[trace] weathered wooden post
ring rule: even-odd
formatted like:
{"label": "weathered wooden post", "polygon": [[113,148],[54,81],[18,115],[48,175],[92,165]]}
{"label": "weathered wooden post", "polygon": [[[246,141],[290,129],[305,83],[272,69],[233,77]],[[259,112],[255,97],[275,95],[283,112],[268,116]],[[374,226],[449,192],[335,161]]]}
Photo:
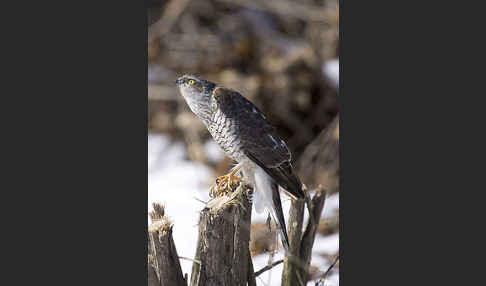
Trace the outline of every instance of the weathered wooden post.
{"label": "weathered wooden post", "polygon": [[200,212],[199,227],[199,234],[195,259],[192,270],[191,281],[191,286],[246,286],[248,281],[254,281],[250,259],[249,247],[251,215],[252,205],[249,199],[249,193],[253,191],[247,186],[241,184],[231,193],[215,198],[208,202],[204,209]]}
{"label": "weathered wooden post", "polygon": [[154,209],[150,214],[153,223],[149,226],[148,233],[148,286],[187,286],[187,283],[183,276],[176,248],[172,236],[172,224],[164,213],[164,207],[159,204],[153,204]]}

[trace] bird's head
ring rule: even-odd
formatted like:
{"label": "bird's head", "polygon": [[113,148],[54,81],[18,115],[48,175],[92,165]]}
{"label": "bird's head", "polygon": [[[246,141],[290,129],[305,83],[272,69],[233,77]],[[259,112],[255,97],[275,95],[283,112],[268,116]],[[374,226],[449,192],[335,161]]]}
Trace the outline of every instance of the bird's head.
{"label": "bird's head", "polygon": [[180,77],[176,80],[176,84],[179,88],[182,95],[189,107],[194,113],[204,121],[210,118],[211,111],[210,104],[211,100],[211,96],[216,87],[216,84],[198,77],[190,75],[185,75]]}
{"label": "bird's head", "polygon": [[189,104],[194,103],[205,104],[209,104],[210,97],[216,86],[216,84],[206,80],[190,75],[183,75],[176,80],[176,84],[179,88],[182,95]]}

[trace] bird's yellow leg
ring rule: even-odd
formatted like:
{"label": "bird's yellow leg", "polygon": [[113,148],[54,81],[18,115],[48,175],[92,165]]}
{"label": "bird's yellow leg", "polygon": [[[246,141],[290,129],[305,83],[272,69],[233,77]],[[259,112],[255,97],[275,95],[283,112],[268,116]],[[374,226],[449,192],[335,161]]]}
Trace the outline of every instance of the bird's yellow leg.
{"label": "bird's yellow leg", "polygon": [[217,178],[215,183],[210,187],[210,196],[214,197],[219,196],[225,195],[233,190],[233,187],[237,186],[241,180],[238,176],[234,176],[239,170],[242,167],[238,165],[236,167],[231,170],[228,174],[221,176]]}
{"label": "bird's yellow leg", "polygon": [[241,180],[238,176],[235,176],[236,173],[240,170],[241,166],[239,165],[237,165],[228,175],[228,179],[231,184],[237,185]]}

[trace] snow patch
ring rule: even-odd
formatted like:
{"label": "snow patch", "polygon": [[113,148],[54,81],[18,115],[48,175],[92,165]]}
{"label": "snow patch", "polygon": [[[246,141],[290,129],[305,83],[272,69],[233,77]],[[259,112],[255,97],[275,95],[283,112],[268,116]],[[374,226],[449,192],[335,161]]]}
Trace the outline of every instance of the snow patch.
{"label": "snow patch", "polygon": [[[148,211],[152,210],[152,202],[165,203],[166,214],[174,224],[173,231],[173,236],[179,256],[194,258],[196,247],[198,232],[197,224],[200,211],[205,205],[194,198],[205,201],[209,201],[208,189],[213,177],[212,170],[203,164],[187,160],[187,151],[184,144],[179,141],[173,142],[168,135],[149,134],[148,141]],[[329,267],[330,263],[318,254],[322,253],[333,255],[339,250],[339,234],[324,236],[317,234],[311,263],[324,272]],[[258,286],[269,285],[267,286],[280,285],[283,263],[258,276],[257,281]],[[329,196],[326,200],[323,212],[323,217],[331,216],[335,210],[339,208],[339,193]],[[211,160],[221,160],[224,155],[217,145],[210,140],[204,147]],[[269,254],[261,254],[253,258],[255,272],[267,265]],[[288,216],[291,204],[290,198],[281,192],[282,206],[286,222],[288,222]],[[332,271],[326,280],[325,286],[334,286],[339,285],[339,276],[338,271]],[[258,213],[252,211],[252,221],[265,222],[268,216],[267,212]],[[181,259],[182,271],[190,276],[193,262]],[[275,255],[273,261],[283,259],[283,248]],[[306,285],[314,285],[316,281],[311,281]],[[304,222],[308,221],[306,212]],[[150,221],[147,213],[147,219]]]}
{"label": "snow patch", "polygon": [[339,61],[338,59],[334,59],[332,60],[326,61],[323,65],[323,73],[333,86],[335,88],[339,88]]}

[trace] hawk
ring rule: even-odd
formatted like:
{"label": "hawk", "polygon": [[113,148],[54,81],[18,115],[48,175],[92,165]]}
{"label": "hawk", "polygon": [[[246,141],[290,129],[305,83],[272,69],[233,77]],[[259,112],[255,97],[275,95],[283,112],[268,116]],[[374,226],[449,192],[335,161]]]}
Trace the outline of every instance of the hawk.
{"label": "hawk", "polygon": [[216,181],[216,193],[221,192],[221,188],[239,180],[236,176],[237,171],[241,171],[246,182],[253,187],[255,195],[254,201],[257,212],[261,212],[263,207],[267,208],[273,219],[278,226],[284,248],[288,253],[289,243],[278,188],[280,184],[293,199],[305,197],[302,188],[302,183],[296,175],[291,164],[291,154],[286,144],[278,135],[263,113],[252,103],[236,91],[219,86],[212,82],[190,75],[185,75],[175,80],[182,95],[192,112],[201,119],[218,145],[224,150],[225,154],[238,163],[229,174],[219,177]]}

